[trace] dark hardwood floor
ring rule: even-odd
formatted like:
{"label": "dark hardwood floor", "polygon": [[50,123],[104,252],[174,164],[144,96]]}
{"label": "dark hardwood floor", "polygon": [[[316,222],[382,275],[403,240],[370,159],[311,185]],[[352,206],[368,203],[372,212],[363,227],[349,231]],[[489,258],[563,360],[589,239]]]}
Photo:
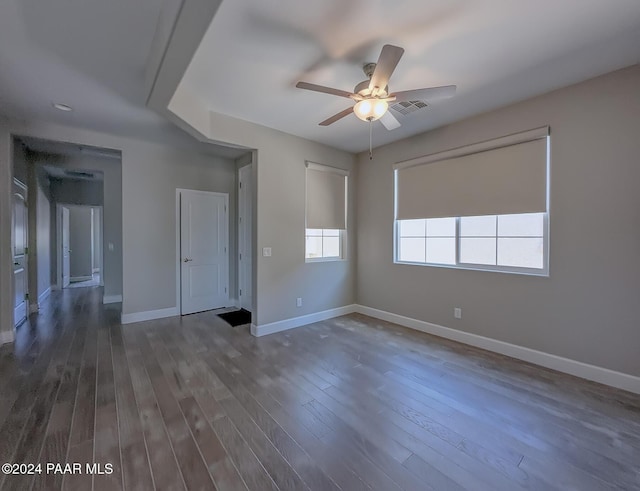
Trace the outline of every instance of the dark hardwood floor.
{"label": "dark hardwood floor", "polygon": [[[100,305],[101,288],[65,290],[52,295],[47,307],[18,330],[16,344],[0,347],[0,463],[81,463],[80,473],[26,475],[0,475],[0,489],[135,490],[160,489],[247,490],[511,490],[526,489],[577,490],[640,489],[640,397],[359,315],[350,315],[258,339],[251,336],[247,327],[232,328],[211,312],[120,327],[117,312]],[[112,464],[113,473],[87,474],[86,463]]]}

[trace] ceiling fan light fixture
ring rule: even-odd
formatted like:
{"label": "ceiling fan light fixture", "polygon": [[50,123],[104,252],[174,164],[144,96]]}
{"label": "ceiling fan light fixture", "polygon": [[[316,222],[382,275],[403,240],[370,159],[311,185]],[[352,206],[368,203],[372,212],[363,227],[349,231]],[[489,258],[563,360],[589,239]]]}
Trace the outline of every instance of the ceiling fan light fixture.
{"label": "ceiling fan light fixture", "polygon": [[388,109],[388,104],[386,101],[378,99],[370,98],[358,102],[354,107],[354,112],[358,118],[364,121],[375,121],[382,117]]}

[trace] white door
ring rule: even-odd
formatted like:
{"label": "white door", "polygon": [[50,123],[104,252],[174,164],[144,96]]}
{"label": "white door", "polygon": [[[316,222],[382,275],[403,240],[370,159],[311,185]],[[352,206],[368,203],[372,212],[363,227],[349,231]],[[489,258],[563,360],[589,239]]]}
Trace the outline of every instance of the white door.
{"label": "white door", "polygon": [[14,294],[14,326],[17,326],[26,320],[27,314],[27,241],[28,237],[27,226],[28,221],[27,216],[26,193],[26,189],[14,182],[13,211],[12,221],[13,223],[13,272]]}
{"label": "white door", "polygon": [[70,248],[69,213],[69,209],[65,207],[62,207],[62,277],[62,288],[68,287],[70,283],[70,256],[71,252]]}
{"label": "white door", "polygon": [[181,277],[181,311],[182,315],[228,306],[228,194],[180,190],[180,245]]}
{"label": "white door", "polygon": [[252,178],[252,166],[248,165],[239,169],[239,224],[238,273],[239,303],[241,308],[252,312]]}

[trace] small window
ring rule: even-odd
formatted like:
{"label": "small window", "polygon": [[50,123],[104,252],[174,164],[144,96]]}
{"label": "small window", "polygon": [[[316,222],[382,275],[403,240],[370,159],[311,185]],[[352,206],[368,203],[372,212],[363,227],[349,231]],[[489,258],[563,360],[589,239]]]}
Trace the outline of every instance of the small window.
{"label": "small window", "polygon": [[327,261],[344,259],[344,243],[347,224],[346,219],[348,171],[318,164],[307,162],[306,177],[306,220],[305,243],[305,257],[307,261]]}
{"label": "small window", "polygon": [[337,229],[306,229],[306,259],[342,259],[342,242],[341,231]]}

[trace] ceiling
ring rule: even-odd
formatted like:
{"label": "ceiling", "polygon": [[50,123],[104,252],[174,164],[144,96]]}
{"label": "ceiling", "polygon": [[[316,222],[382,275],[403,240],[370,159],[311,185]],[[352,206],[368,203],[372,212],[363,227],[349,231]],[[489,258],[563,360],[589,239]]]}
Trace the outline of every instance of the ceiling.
{"label": "ceiling", "polygon": [[[144,71],[163,0],[1,0],[0,5],[0,114],[22,120],[37,120],[178,145],[197,145],[191,137],[145,106]],[[237,149],[202,144],[198,148],[217,155],[234,157],[244,152]],[[73,108],[73,112],[62,112],[51,107],[53,102],[67,104]]]}
{"label": "ceiling", "polygon": [[453,84],[459,87],[455,98],[438,102],[406,116],[397,116],[404,126],[391,132],[374,122],[374,142],[378,145],[401,139],[469,116],[640,62],[640,2],[635,0],[538,0],[529,2],[508,0],[322,0],[301,2],[297,0],[228,0],[223,2],[182,80],[180,88],[192,92],[213,111],[256,123],[354,152],[365,150],[368,145],[368,125],[351,115],[328,127],[319,127],[317,123],[349,106],[350,100],[296,89],[295,82],[301,80],[351,91],[364,78],[362,63],[376,61],[381,48],[386,43],[402,46],[406,52],[390,82],[390,91]]}

